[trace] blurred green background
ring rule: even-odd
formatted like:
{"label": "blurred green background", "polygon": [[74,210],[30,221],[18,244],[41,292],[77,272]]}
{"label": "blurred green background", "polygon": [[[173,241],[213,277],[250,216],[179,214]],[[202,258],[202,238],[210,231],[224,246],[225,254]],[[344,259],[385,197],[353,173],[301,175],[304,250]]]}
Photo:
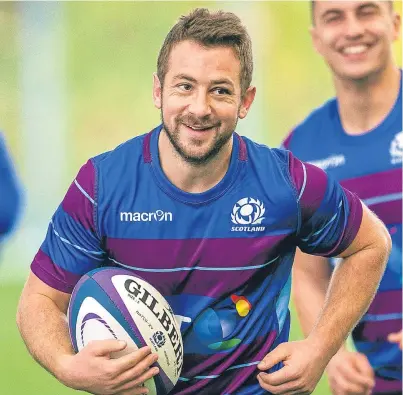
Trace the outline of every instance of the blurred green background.
{"label": "blurred green background", "polygon": [[[333,94],[331,78],[324,64],[312,48],[308,30],[310,23],[309,4],[305,1],[269,1],[263,2],[239,1],[230,2],[0,2],[0,128],[4,132],[25,192],[25,207],[18,228],[2,247],[0,271],[0,367],[0,394],[15,395],[62,395],[74,392],[61,385],[33,361],[26,351],[15,325],[15,311],[19,295],[31,261],[43,238],[50,218],[79,168],[89,157],[113,148],[121,142],[149,130],[159,123],[159,114],[152,104],[152,74],[155,70],[158,51],[167,32],[179,16],[196,7],[205,7],[236,12],[248,28],[253,40],[255,61],[254,83],[257,87],[257,97],[248,118],[239,124],[239,132],[265,144],[277,146],[292,127]],[[329,395],[327,383],[323,378],[314,394]],[[298,324],[295,318],[292,324],[292,339],[302,338]],[[401,65],[401,41],[395,45],[396,58]],[[395,2],[396,7],[401,14],[401,2]]]}

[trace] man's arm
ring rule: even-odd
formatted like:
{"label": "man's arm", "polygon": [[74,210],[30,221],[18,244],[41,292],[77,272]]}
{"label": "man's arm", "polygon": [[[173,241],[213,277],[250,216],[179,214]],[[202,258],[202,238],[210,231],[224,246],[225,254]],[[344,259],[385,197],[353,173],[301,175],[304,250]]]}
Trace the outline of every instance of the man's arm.
{"label": "man's arm", "polygon": [[[294,302],[302,329],[305,336],[308,336],[312,330],[324,305],[327,291],[332,273],[330,262],[327,258],[305,254],[298,250],[294,259],[293,276],[293,286]],[[326,369],[332,393],[341,395],[352,394],[369,394],[375,385],[374,372],[368,360],[365,355],[357,352],[349,351],[344,343],[340,349],[330,361]]]}
{"label": "man's arm", "polygon": [[391,248],[390,236],[381,221],[364,206],[361,224],[358,232],[354,240],[340,256],[344,258],[343,262],[334,271],[322,311],[307,339],[299,342],[283,343],[265,357],[258,368],[262,370],[266,370],[282,361],[285,366],[278,371],[270,374],[260,373],[258,377],[260,383],[263,388],[275,394],[282,394],[292,390],[300,393],[311,393],[314,389],[330,359],[339,349],[354,326],[367,309],[374,296],[384,271]]}
{"label": "man's arm", "polygon": [[151,354],[150,348],[146,347],[116,359],[111,359],[110,354],[114,352],[123,350],[126,346],[125,342],[115,340],[95,341],[89,344],[78,353],[74,353],[70,340],[66,314],[70,295],[49,287],[31,272],[22,292],[17,313],[17,324],[23,339],[31,355],[45,368],[64,384],[72,388],[96,394],[117,394],[129,390],[131,395],[148,393],[145,387],[137,387],[158,373],[158,368],[148,369],[157,359],[157,354]]}
{"label": "man's arm", "polygon": [[327,258],[305,254],[298,249],[295,256],[293,267],[293,290],[294,302],[302,330],[305,336],[309,335],[323,307],[332,272]]}
{"label": "man's arm", "polygon": [[359,232],[353,242],[339,257],[344,258],[336,267],[332,275],[324,307],[313,329],[308,337],[318,344],[332,351],[332,354],[336,353],[340,346],[361,317],[367,310],[376,292],[385,269],[391,251],[392,243],[389,233],[383,224],[367,207],[363,205],[363,217]]}

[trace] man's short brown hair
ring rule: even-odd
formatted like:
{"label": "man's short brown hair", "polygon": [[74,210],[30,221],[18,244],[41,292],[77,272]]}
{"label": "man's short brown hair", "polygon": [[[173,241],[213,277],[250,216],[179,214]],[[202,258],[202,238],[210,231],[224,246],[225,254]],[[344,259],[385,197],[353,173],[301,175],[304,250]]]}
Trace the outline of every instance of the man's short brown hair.
{"label": "man's short brown hair", "polygon": [[253,69],[252,46],[250,36],[238,17],[233,13],[221,11],[211,12],[207,9],[203,8],[194,9],[190,14],[181,17],[177,23],[175,24],[166,37],[159,53],[157,64],[157,75],[162,85],[168,69],[169,57],[174,46],[180,42],[188,40],[194,41],[206,47],[221,46],[234,48],[233,49],[240,62],[240,79],[242,95],[248,89],[251,83]]}

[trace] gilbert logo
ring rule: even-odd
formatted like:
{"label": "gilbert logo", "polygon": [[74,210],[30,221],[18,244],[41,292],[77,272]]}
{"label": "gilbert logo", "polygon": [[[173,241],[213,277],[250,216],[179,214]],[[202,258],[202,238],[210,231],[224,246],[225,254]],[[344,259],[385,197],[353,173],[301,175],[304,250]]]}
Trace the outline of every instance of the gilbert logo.
{"label": "gilbert logo", "polygon": [[389,150],[391,157],[391,163],[394,164],[398,164],[402,163],[403,159],[403,131],[401,132],[396,134],[392,142],[391,143],[390,150]]}
{"label": "gilbert logo", "polygon": [[250,198],[243,198],[238,201],[234,206],[232,211],[231,218],[232,223],[239,226],[234,226],[230,229],[233,231],[246,231],[250,232],[259,231],[264,231],[266,227],[262,226],[243,226],[246,225],[261,225],[264,218],[265,209],[263,203],[256,199]]}
{"label": "gilbert logo", "polygon": [[159,222],[172,222],[173,216],[171,212],[165,212],[162,210],[157,210],[154,212],[120,212],[120,221],[123,222],[154,222],[152,221]]}

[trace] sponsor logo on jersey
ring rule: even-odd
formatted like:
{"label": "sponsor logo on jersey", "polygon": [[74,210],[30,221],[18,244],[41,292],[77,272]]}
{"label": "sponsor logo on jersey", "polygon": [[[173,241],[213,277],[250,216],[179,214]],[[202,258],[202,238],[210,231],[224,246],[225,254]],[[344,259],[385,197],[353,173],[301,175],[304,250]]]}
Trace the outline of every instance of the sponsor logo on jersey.
{"label": "sponsor logo on jersey", "polygon": [[314,161],[310,161],[307,163],[309,163],[320,168],[324,170],[331,168],[335,168],[344,165],[346,161],[345,156],[341,154],[337,155],[332,155],[327,158],[319,160]]}
{"label": "sponsor logo on jersey", "polygon": [[162,210],[157,210],[154,212],[120,212],[120,221],[123,222],[172,222],[173,216],[171,212],[165,212]]}
{"label": "sponsor logo on jersey", "polygon": [[238,226],[232,226],[231,231],[244,231],[251,232],[262,231],[266,230],[264,226],[260,226],[264,218],[265,209],[263,203],[257,199],[251,198],[243,198],[238,201],[234,206],[231,215],[231,220],[233,224]]}
{"label": "sponsor logo on jersey", "polygon": [[398,133],[397,133],[391,143],[389,151],[391,156],[391,163],[394,164],[398,164],[402,163],[403,159],[403,131],[402,131]]}

